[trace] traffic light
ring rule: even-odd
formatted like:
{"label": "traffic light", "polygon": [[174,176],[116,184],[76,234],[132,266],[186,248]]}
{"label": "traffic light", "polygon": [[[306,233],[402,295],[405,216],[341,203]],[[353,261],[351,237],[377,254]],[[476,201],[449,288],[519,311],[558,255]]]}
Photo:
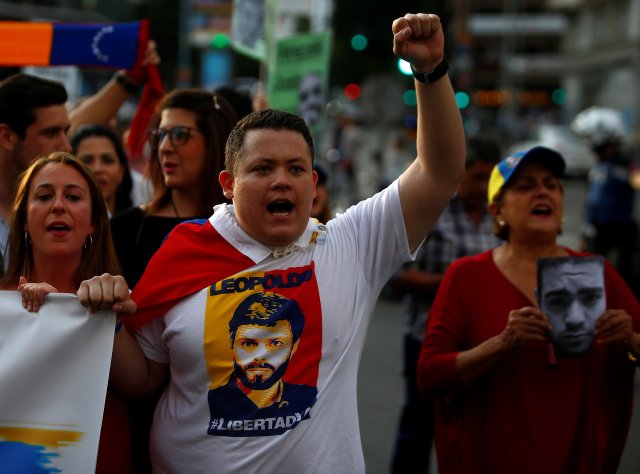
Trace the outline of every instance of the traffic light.
{"label": "traffic light", "polygon": [[470,102],[470,98],[468,93],[461,91],[459,91],[455,93],[455,98],[457,105],[459,109],[464,109],[469,106]]}
{"label": "traffic light", "polygon": [[558,88],[553,91],[551,96],[552,100],[555,105],[565,105],[567,101],[567,94],[566,90],[562,88]]}
{"label": "traffic light", "polygon": [[408,106],[415,106],[417,103],[417,98],[416,93],[414,89],[408,89],[410,90],[406,90],[403,94],[403,102]]}
{"label": "traffic light", "polygon": [[230,46],[230,40],[229,38],[226,34],[222,33],[216,33],[211,39],[210,44],[213,48],[220,49],[224,49]]}
{"label": "traffic light", "polygon": [[403,74],[408,76],[412,76],[413,74],[410,63],[402,59],[398,59],[397,66],[398,70]]}
{"label": "traffic light", "polygon": [[351,100],[355,100],[360,97],[361,93],[361,89],[359,85],[354,83],[351,83],[344,87],[344,94],[347,99]]}
{"label": "traffic light", "polygon": [[366,36],[362,34],[357,34],[353,36],[352,35],[351,41],[350,43],[352,48],[357,51],[362,51],[366,48],[368,44],[368,40]]}

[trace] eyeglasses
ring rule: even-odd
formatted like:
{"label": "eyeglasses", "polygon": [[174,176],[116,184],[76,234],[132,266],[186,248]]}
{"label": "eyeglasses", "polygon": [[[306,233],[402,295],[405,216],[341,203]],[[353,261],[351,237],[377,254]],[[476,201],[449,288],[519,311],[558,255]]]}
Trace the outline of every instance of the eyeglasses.
{"label": "eyeglasses", "polygon": [[149,132],[149,142],[154,147],[158,147],[163,142],[164,138],[168,135],[171,144],[176,147],[185,145],[192,136],[191,133],[193,131],[203,133],[198,129],[187,126],[176,126],[169,129],[156,128]]}

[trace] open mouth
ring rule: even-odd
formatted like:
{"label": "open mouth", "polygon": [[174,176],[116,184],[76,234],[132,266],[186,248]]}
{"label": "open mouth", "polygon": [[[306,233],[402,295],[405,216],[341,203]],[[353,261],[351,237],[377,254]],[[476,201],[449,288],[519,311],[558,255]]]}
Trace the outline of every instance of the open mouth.
{"label": "open mouth", "polygon": [[293,203],[289,201],[275,201],[267,204],[267,210],[273,215],[277,217],[285,217],[290,214],[294,207]]}
{"label": "open mouth", "polygon": [[67,231],[71,229],[68,225],[60,223],[55,223],[53,224],[52,224],[47,227],[47,231],[60,232]]}
{"label": "open mouth", "polygon": [[547,205],[538,205],[533,209],[532,214],[538,216],[550,216],[552,213],[552,209]]}
{"label": "open mouth", "polygon": [[56,237],[60,237],[61,238],[67,235],[71,231],[71,227],[63,222],[55,222],[48,225],[46,229],[50,234]]}

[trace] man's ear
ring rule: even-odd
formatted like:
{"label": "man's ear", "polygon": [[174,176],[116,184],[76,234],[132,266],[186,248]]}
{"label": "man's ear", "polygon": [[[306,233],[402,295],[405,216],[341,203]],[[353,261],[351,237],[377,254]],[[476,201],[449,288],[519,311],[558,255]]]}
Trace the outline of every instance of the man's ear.
{"label": "man's ear", "polygon": [[318,174],[316,170],[314,170],[312,171],[313,177],[313,188],[314,192],[313,196],[314,200],[317,196],[317,190]]}
{"label": "man's ear", "polygon": [[10,151],[13,151],[18,141],[18,135],[8,125],[4,123],[0,123],[0,148]]}
{"label": "man's ear", "polygon": [[224,170],[219,173],[219,182],[222,188],[224,196],[229,200],[233,200],[233,190],[234,178],[232,173],[227,170]]}

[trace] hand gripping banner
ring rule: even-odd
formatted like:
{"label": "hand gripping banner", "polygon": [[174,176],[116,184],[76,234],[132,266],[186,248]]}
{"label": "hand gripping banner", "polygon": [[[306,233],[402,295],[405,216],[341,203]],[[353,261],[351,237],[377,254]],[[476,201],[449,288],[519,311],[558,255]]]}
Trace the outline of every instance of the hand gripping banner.
{"label": "hand gripping banner", "polygon": [[38,313],[28,313],[22,306],[20,293],[16,291],[0,291],[0,473],[94,473],[113,344],[115,317],[112,312],[91,314],[89,310],[81,306],[74,295],[58,293],[49,295]]}

